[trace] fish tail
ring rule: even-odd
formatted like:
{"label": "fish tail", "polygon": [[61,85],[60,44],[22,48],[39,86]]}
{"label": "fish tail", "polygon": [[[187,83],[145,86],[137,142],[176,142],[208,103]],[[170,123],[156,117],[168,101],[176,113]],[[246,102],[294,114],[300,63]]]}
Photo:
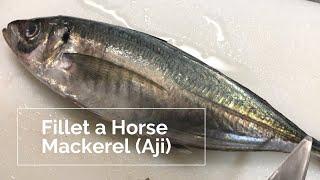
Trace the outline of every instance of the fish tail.
{"label": "fish tail", "polygon": [[316,155],[320,157],[320,141],[316,140],[318,139],[312,138],[312,143],[313,141],[312,146],[312,150]]}

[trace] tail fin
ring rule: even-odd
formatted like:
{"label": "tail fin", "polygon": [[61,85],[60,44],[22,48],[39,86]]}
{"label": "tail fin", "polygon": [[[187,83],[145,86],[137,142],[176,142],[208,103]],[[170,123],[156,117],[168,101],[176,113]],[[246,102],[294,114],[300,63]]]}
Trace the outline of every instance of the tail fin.
{"label": "tail fin", "polygon": [[312,150],[316,155],[320,157],[320,141],[319,141],[314,138],[312,138],[313,143],[312,144]]}

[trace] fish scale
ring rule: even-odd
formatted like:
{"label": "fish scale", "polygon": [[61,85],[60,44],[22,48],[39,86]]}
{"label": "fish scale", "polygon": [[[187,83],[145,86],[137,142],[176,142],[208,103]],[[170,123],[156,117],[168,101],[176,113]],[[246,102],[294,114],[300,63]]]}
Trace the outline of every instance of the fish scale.
{"label": "fish scale", "polygon": [[[169,75],[166,76],[172,77],[178,83],[182,82],[181,81],[181,79],[179,75],[179,67],[181,70],[181,64],[177,65],[177,63],[171,63],[171,66],[169,66],[173,69]],[[149,58],[143,55],[145,54],[143,52],[139,46],[141,46],[141,41],[138,40],[138,38],[134,38],[135,41],[132,41],[138,45],[133,46],[132,49],[128,49],[130,50],[137,53],[146,58]],[[222,95],[220,99],[219,98],[219,103],[221,104],[225,104],[225,99]],[[201,90],[205,88],[205,86],[203,85],[197,86],[199,87],[193,90],[198,90],[203,91]],[[163,53],[161,49],[157,48],[155,48],[157,53],[161,54],[160,55]],[[213,92],[212,96],[216,97],[220,97],[220,95],[218,94],[214,94]],[[227,88],[223,89],[228,91],[228,89]],[[123,37],[121,35],[117,37]],[[246,106],[240,106],[243,108]],[[124,33],[121,31],[120,31],[121,32],[120,34]],[[173,62],[175,62],[174,60]]]}
{"label": "fish scale", "polygon": [[[54,91],[66,98],[70,99],[77,104],[86,107],[158,107],[170,108],[174,107],[191,108],[206,108],[206,136],[207,148],[223,150],[257,150],[290,152],[307,134],[255,93],[189,54],[166,42],[152,35],[119,26],[72,17],[58,16],[11,22],[3,32],[5,39],[11,48],[21,59],[22,64],[34,75]],[[203,147],[204,137],[202,118],[199,113],[189,112],[188,116],[180,112],[163,117],[165,115],[155,112],[150,114],[143,111],[134,113],[130,112],[121,115],[128,121],[137,122],[136,117],[140,117],[142,122],[153,120],[157,122],[162,120],[174,126],[168,135],[183,145],[188,146]],[[31,24],[40,27],[33,40],[20,40],[26,37],[20,34]],[[107,113],[100,110],[91,110],[107,120],[119,117],[116,113]],[[319,154],[320,148],[320,143],[314,139],[313,151]],[[60,66],[62,61],[69,66]],[[52,59],[42,59],[38,57],[49,57]]]}

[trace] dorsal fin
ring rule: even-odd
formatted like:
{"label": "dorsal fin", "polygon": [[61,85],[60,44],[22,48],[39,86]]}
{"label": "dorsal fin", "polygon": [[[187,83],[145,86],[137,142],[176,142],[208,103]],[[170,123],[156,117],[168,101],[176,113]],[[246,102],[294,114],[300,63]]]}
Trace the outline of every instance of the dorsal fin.
{"label": "dorsal fin", "polygon": [[149,36],[153,36],[151,37],[155,38],[166,43],[167,43],[169,42],[161,38],[151,35]]}

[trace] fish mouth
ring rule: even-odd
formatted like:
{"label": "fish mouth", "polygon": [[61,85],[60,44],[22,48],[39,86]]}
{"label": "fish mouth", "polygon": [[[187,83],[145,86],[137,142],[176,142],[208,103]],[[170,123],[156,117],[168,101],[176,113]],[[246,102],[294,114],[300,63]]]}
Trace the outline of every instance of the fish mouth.
{"label": "fish mouth", "polygon": [[3,28],[2,31],[3,36],[6,42],[9,46],[11,49],[11,42],[10,37],[9,33],[10,35],[8,28]]}
{"label": "fish mouth", "polygon": [[7,28],[3,28],[2,31],[3,36],[7,43],[8,43],[8,37]]}
{"label": "fish mouth", "polygon": [[9,26],[10,24],[7,26],[7,27],[2,29],[2,33],[5,40],[8,45],[11,49],[15,49],[13,47],[12,32],[12,28],[13,27]]}

